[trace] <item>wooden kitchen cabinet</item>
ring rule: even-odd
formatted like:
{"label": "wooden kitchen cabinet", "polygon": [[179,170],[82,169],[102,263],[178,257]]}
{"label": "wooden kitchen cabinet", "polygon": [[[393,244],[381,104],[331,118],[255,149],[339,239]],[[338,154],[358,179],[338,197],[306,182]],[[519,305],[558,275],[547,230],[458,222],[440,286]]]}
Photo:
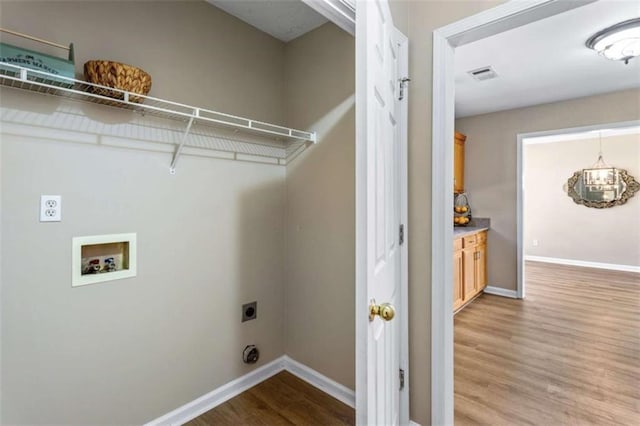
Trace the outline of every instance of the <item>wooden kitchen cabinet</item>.
{"label": "wooden kitchen cabinet", "polygon": [[463,304],[477,293],[476,282],[476,266],[475,257],[476,255],[475,246],[471,247],[467,247],[463,249],[463,285],[464,291],[463,300]]}
{"label": "wooden kitchen cabinet", "polygon": [[455,131],[454,136],[454,193],[458,194],[464,192],[464,174],[465,152],[465,146],[466,136],[463,134]]}
{"label": "wooden kitchen cabinet", "polygon": [[[454,241],[453,277],[454,287],[453,294],[454,306],[454,310],[456,310],[462,306],[464,302],[464,287],[463,278],[464,274],[463,269],[463,263],[462,242],[461,238]],[[456,247],[455,241],[458,241],[460,246],[458,250]]]}
{"label": "wooden kitchen cabinet", "polygon": [[467,304],[483,291],[487,284],[487,231],[480,231],[478,233],[455,239],[454,241],[453,280],[453,287],[454,311],[458,310]]}
{"label": "wooden kitchen cabinet", "polygon": [[487,258],[486,231],[479,234],[478,233],[478,237],[476,249],[476,253],[474,262],[475,268],[475,278],[477,290],[479,292],[483,290],[487,285]]}

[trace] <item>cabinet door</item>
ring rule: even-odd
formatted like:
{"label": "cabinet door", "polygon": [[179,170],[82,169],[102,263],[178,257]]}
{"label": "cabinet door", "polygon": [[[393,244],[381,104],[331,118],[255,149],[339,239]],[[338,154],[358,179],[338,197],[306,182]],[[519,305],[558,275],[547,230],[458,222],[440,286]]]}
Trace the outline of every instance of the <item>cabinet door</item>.
{"label": "cabinet door", "polygon": [[487,285],[487,247],[485,243],[477,245],[476,254],[475,265],[476,287],[478,291],[483,290]]}
{"label": "cabinet door", "polygon": [[475,262],[476,250],[476,246],[463,249],[463,279],[464,285],[463,292],[464,302],[470,300],[477,292],[476,281]]}
{"label": "cabinet door", "polygon": [[464,274],[463,267],[463,250],[458,250],[454,252],[453,265],[453,287],[454,310],[457,310],[464,302],[464,285],[463,278]]}
{"label": "cabinet door", "polygon": [[464,192],[464,173],[465,151],[465,144],[466,136],[461,133],[455,132],[454,145],[454,193],[460,193]]}

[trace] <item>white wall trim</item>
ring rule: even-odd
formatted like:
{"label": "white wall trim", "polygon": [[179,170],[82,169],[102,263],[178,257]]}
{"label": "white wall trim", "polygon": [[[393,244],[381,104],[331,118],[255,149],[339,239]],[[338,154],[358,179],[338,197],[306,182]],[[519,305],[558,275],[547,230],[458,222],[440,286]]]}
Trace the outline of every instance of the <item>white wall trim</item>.
{"label": "white wall trim", "polygon": [[555,133],[547,136],[527,137],[523,142],[524,146],[543,144],[556,143],[579,140],[603,137],[601,138],[606,138],[618,136],[636,134],[640,133],[640,127],[632,125],[629,127],[615,127],[610,129],[606,128],[599,130],[586,131],[575,133],[563,133],[559,134]]}
{"label": "white wall trim", "polygon": [[355,409],[355,391],[346,387],[309,367],[296,361],[285,355],[282,357],[285,370],[340,401],[349,406]]}
{"label": "white wall trim", "polygon": [[[285,355],[271,362],[212,391],[160,417],[145,424],[147,426],[181,425],[193,419],[266,380],[278,373],[285,370],[336,399],[355,409],[355,391],[337,382],[309,367]],[[420,426],[411,421],[410,424]]]}
{"label": "white wall trim", "polygon": [[484,289],[484,293],[505,297],[512,298],[518,298],[517,292],[515,290],[505,289],[500,287],[488,286]]}
{"label": "white wall trim", "polygon": [[431,350],[431,401],[422,402],[431,404],[431,425],[452,425],[454,421],[453,358],[453,273],[453,229],[452,225],[453,208],[453,152],[454,120],[454,83],[453,79],[454,59],[454,52],[446,37],[439,29],[433,33],[433,66],[432,171],[432,243],[431,282],[431,339],[430,346],[427,350]]}
{"label": "white wall trim", "polygon": [[604,263],[569,259],[547,257],[527,255],[523,258],[528,261],[532,261],[556,264],[575,266],[611,270],[619,271],[640,273],[640,266]]}
{"label": "white wall trim", "polygon": [[[408,218],[408,106],[410,94],[410,90],[406,90],[404,98],[400,103],[400,111],[398,118],[400,137],[400,178],[401,182],[400,197],[400,219],[404,227],[404,244],[400,246],[401,261],[400,272],[401,276],[399,312],[398,319],[400,323],[400,368],[404,370],[405,380],[405,385],[399,396],[400,424],[410,423],[410,389],[411,391],[409,352],[409,293],[408,277],[409,271],[408,266],[410,235],[410,226]],[[409,40],[401,31],[395,29],[396,37],[399,44],[398,53],[399,73],[400,77],[407,77],[409,72],[408,65],[408,48]]]}
{"label": "white wall trim", "polygon": [[348,33],[355,36],[355,9],[350,6],[348,2],[337,0],[301,0],[301,1]]}
{"label": "white wall trim", "polygon": [[283,356],[240,377],[162,416],[145,424],[147,426],[181,425],[191,420],[260,383],[285,369],[285,357]]}

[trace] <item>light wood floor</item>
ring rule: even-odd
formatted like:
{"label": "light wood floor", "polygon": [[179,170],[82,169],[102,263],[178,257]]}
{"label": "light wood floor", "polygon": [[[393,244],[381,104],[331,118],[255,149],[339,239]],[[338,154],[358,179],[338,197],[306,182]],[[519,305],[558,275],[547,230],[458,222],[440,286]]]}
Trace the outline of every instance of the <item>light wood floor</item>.
{"label": "light wood floor", "polygon": [[532,262],[526,262],[526,300],[517,300],[488,295],[483,295],[455,316],[455,425],[640,425],[640,274],[609,271]]}
{"label": "light wood floor", "polygon": [[355,410],[287,372],[282,372],[220,405],[186,424],[192,426],[219,425],[350,425],[355,425]]}

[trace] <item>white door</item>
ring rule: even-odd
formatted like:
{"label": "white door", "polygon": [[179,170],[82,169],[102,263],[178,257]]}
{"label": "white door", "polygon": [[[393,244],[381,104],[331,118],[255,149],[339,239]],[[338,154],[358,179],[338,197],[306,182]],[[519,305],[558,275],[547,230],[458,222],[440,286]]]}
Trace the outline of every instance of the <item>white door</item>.
{"label": "white door", "polygon": [[[391,425],[400,423],[400,314],[397,310],[400,304],[401,272],[400,228],[401,222],[401,163],[403,150],[400,143],[399,111],[398,43],[388,4],[384,1],[357,1],[356,12],[356,263],[356,316],[356,413],[358,425]],[[378,315],[371,316],[371,306],[378,308]],[[396,316],[389,320],[390,313]]]}

